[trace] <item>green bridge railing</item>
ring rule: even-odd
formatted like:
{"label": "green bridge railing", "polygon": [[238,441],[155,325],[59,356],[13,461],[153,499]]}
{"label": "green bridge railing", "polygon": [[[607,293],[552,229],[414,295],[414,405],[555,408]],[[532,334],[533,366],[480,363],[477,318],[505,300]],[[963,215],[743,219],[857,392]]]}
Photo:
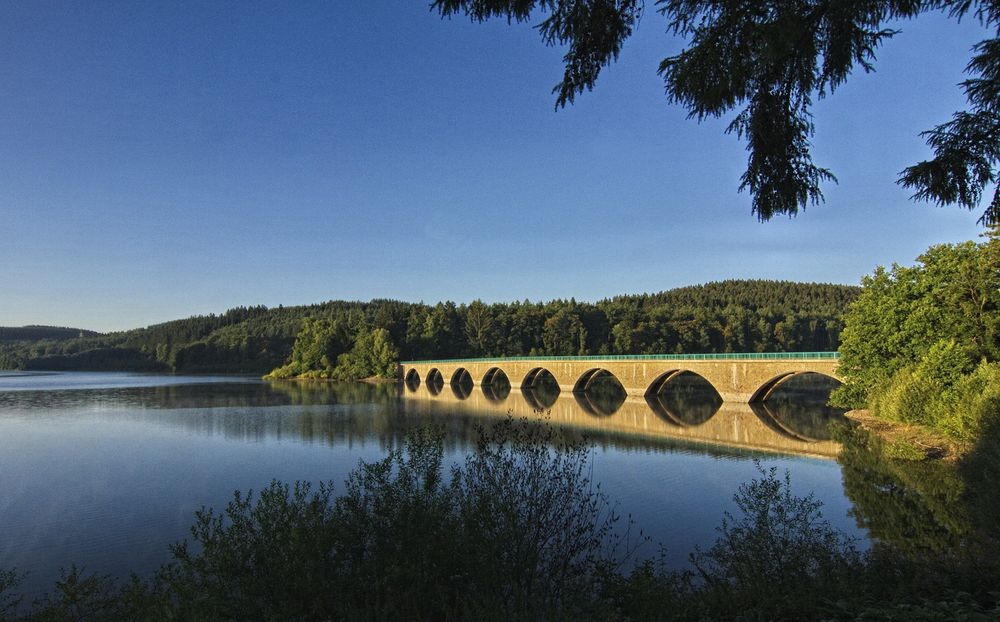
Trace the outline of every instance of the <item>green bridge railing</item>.
{"label": "green bridge railing", "polygon": [[455,359],[404,361],[400,365],[433,364],[475,363],[491,361],[627,361],[650,360],[792,360],[839,359],[839,352],[787,352],[785,353],[722,353],[700,354],[664,354],[642,355],[598,355],[576,356],[523,356]]}

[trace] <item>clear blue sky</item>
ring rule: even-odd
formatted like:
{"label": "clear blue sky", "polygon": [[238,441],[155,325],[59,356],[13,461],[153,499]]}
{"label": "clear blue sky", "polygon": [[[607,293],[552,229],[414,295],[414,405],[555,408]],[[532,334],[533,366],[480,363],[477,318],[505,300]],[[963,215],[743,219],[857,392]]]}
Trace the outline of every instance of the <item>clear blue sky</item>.
{"label": "clear blue sky", "polygon": [[742,142],[722,132],[727,120],[697,124],[666,101],[656,65],[680,46],[665,34],[665,20],[650,9],[618,61],[573,107],[554,112],[551,89],[561,76],[561,50],[544,46],[531,26],[440,19],[419,1],[295,3],[207,2],[33,2],[0,3],[0,325],[55,324],[106,330],[130,328],[241,305],[312,303],[330,299],[481,300],[575,298],[589,300],[731,278],[758,278],[855,283],[878,264],[909,263],[930,244],[976,238],[978,213],[911,202],[895,181],[898,171],[929,154],[918,135],[965,105],[958,84],[972,44],[986,35],[973,19],[959,24],[933,15],[900,25],[904,32],[881,49],[875,74],[855,73],[844,87],[815,107],[814,159],[837,174],[840,184],[825,186],[826,202],[793,218],[760,223],[750,214],[750,198],[736,191],[747,159]]}

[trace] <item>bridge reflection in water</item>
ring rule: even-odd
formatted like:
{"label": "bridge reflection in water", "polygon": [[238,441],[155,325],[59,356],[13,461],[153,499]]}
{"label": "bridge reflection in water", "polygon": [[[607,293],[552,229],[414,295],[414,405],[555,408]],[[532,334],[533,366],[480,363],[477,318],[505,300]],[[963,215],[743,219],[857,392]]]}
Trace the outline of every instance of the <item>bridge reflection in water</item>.
{"label": "bridge reflection in water", "polygon": [[458,378],[447,384],[440,378],[431,377],[424,383],[405,382],[402,392],[407,411],[427,415],[439,415],[457,411],[491,417],[544,418],[557,425],[596,431],[760,451],[828,458],[836,457],[841,446],[830,438],[829,424],[842,417],[843,411],[823,406],[827,392],[817,393],[814,387],[791,388],[761,403],[724,402],[714,390],[699,385],[700,378],[692,374],[692,378],[675,380],[667,390],[647,397],[628,396],[613,379],[607,386],[597,385],[583,392],[566,392],[542,380],[534,388],[512,389],[504,380],[474,386],[471,378]]}

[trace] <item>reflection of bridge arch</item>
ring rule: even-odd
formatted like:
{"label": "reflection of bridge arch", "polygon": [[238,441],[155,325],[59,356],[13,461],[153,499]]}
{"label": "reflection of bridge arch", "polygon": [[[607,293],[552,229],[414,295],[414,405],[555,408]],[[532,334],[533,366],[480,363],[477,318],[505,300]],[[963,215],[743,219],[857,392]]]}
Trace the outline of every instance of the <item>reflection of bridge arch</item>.
{"label": "reflection of bridge arch", "polygon": [[437,368],[433,368],[428,371],[426,381],[427,387],[431,394],[435,395],[439,394],[444,384],[443,374]]}
{"label": "reflection of bridge arch", "polygon": [[464,400],[468,398],[471,394],[472,390],[472,386],[466,386],[460,383],[452,383],[450,386],[452,391],[456,398],[460,400]]}
{"label": "reflection of bridge arch", "polygon": [[749,401],[750,403],[763,402],[770,398],[779,388],[793,378],[799,377],[811,374],[824,377],[834,381],[840,383],[838,379],[831,375],[822,372],[806,371],[792,371],[779,374],[770,379],[763,384],[754,392]]}
{"label": "reflection of bridge arch", "polygon": [[509,395],[511,391],[509,384],[497,386],[490,384],[482,384],[481,387],[484,395],[488,401],[497,403],[505,401]]}
{"label": "reflection of bridge arch", "polygon": [[788,438],[805,442],[812,443],[829,440],[828,438],[815,438],[811,436],[800,432],[785,424],[766,402],[749,403],[752,410],[762,423],[775,432]]}
{"label": "reflection of bridge arch", "polygon": [[637,396],[629,397],[613,415],[605,416],[580,404],[579,396],[566,389],[551,403],[541,405],[532,399],[533,391],[528,388],[522,389],[522,397],[509,396],[504,402],[496,402],[488,398],[485,386],[481,385],[467,399],[460,399],[447,389],[436,396],[422,387],[416,392],[404,392],[404,407],[421,412],[433,412],[451,416],[457,412],[473,416],[505,417],[512,414],[516,417],[542,417],[555,424],[594,430],[599,433],[632,435],[636,438],[660,437],[715,446],[719,445],[768,451],[830,457],[835,456],[839,448],[835,442],[819,438],[814,443],[801,439],[816,437],[809,430],[800,428],[785,417],[778,417],[793,433],[757,414],[748,403],[727,403],[706,422],[696,425],[682,419],[688,425],[678,425],[650,410],[646,400]]}
{"label": "reflection of bridge arch", "polygon": [[669,423],[683,427],[696,427],[702,425],[714,416],[722,404],[722,400],[715,386],[705,377],[695,372],[681,368],[666,371],[655,378],[650,384],[644,395],[645,400],[654,413]]}
{"label": "reflection of bridge arch", "polygon": [[652,395],[644,398],[647,405],[656,415],[665,421],[673,425],[684,428],[694,428],[702,425],[714,416],[721,406],[714,404],[693,413],[689,412],[677,412],[664,401],[661,395]]}
{"label": "reflection of bridge arch", "polygon": [[616,406],[612,407],[595,400],[585,391],[573,392],[573,396],[576,402],[584,411],[593,416],[598,417],[607,417],[616,413],[623,402],[618,403]]}
{"label": "reflection of bridge arch", "polygon": [[558,395],[551,395],[543,396],[539,394],[531,387],[523,387],[521,390],[522,396],[530,408],[535,411],[546,410],[552,406],[558,400]]}

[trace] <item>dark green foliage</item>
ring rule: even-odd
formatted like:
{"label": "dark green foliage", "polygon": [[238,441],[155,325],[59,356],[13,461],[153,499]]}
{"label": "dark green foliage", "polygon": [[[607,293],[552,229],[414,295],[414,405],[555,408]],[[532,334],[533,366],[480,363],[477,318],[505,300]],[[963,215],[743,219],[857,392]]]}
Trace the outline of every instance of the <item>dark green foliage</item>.
{"label": "dark green foliage", "polygon": [[[765,1],[657,0],[658,13],[665,19],[668,32],[687,41],[685,49],[661,62],[659,71],[665,82],[668,101],[682,105],[694,119],[736,114],[726,130],[746,140],[749,158],[739,189],[750,189],[754,213],[763,221],[779,214],[791,215],[822,200],[821,183],[835,180],[831,172],[813,163],[810,150],[814,127],[811,111],[814,100],[833,93],[856,68],[871,73],[879,47],[898,33],[890,24],[941,8],[956,20],[971,14],[989,29],[1000,27],[1000,4],[993,0],[879,0],[856,2],[837,0],[771,0]],[[898,183],[915,190],[914,198],[977,209],[984,189],[996,180],[1000,150],[1000,37],[977,43],[966,71],[973,76],[962,84],[971,110],[956,113],[952,120],[924,133],[936,157],[903,170]],[[573,102],[575,95],[593,87],[602,68],[616,60],[625,40],[634,32],[645,5],[634,0],[434,0],[431,7],[445,16],[464,14],[477,22],[496,17],[522,23],[538,16],[538,29],[545,44],[566,46],[564,79],[555,87],[557,108]],[[1000,218],[1000,193],[998,189],[980,220],[991,225]]]}
{"label": "dark green foliage", "polygon": [[976,439],[981,427],[1000,414],[1000,230],[992,229],[984,242],[934,246],[918,258],[919,264],[913,267],[894,266],[890,272],[881,267],[864,279],[862,292],[846,313],[839,372],[845,380],[844,386],[833,392],[832,401],[846,407],[868,407],[879,417],[930,426],[958,440]]}
{"label": "dark green foliage", "polygon": [[911,602],[883,602],[845,601],[839,602],[826,614],[825,619],[831,621],[912,622],[942,622],[946,621],[977,622],[996,621],[1000,616],[1000,597],[995,596],[984,604],[968,593],[960,591],[950,591],[936,599],[926,598],[916,598]]}
{"label": "dark green foliage", "polygon": [[578,0],[569,2],[552,0],[435,0],[431,6],[445,16],[463,13],[475,21],[482,22],[494,17],[520,22],[527,21],[536,9],[545,11],[549,15],[536,26],[545,43],[551,46],[558,45],[568,47],[564,56],[565,70],[562,81],[552,89],[557,94],[556,107],[562,107],[574,101],[576,95],[592,88],[602,68],[618,58],[623,43],[632,33],[642,15],[643,3],[638,0]]}
{"label": "dark green foliage", "polygon": [[765,470],[758,466],[762,477],[742,485],[734,498],[740,512],[736,516],[727,513],[718,529],[720,536],[713,546],[704,551],[697,551],[691,556],[699,579],[706,582],[701,594],[714,617],[733,619],[752,611],[767,612],[767,618],[794,619],[805,616],[823,601],[849,595],[854,587],[854,577],[863,570],[862,560],[853,543],[822,518],[821,505],[812,496],[800,497],[793,495],[787,472],[783,481],[776,476],[776,469]]}
{"label": "dark green foliage", "polygon": [[24,364],[24,368],[30,370],[51,370],[58,371],[82,369],[97,371],[167,371],[167,366],[142,352],[127,348],[118,347],[96,348],[72,354],[62,355],[50,355],[29,359]]}
{"label": "dark green foliage", "polygon": [[[838,603],[836,619],[854,619],[844,612],[853,612],[863,619],[907,619],[903,612],[911,612],[915,619],[985,619],[978,614],[1000,615],[1000,592],[996,591],[1000,581],[1000,541],[997,526],[1000,522],[1000,505],[996,501],[995,484],[1000,465],[996,458],[1000,440],[995,429],[982,433],[981,442],[957,466],[941,460],[915,461],[893,457],[890,444],[862,428],[843,427],[837,434],[844,447],[840,457],[845,490],[853,505],[852,515],[875,538],[865,571],[874,588],[870,592]],[[954,605],[955,617],[933,617],[949,610],[949,603]],[[969,618],[961,617],[960,612],[971,614]]]}
{"label": "dark green foliage", "polygon": [[97,332],[73,328],[42,326],[25,326],[23,327],[0,327],[0,342],[32,341],[47,340],[64,340],[68,339],[100,336]]}
{"label": "dark green foliage", "polygon": [[192,530],[195,546],[174,546],[174,562],[164,567],[146,590],[130,593],[151,608],[143,615],[148,619],[216,620],[220,619],[301,620],[344,619],[560,619],[592,608],[598,572],[605,572],[611,559],[606,549],[615,518],[605,499],[588,481],[588,451],[584,445],[558,445],[553,431],[531,424],[508,421],[481,433],[478,450],[446,477],[443,461],[443,436],[424,428],[380,461],[361,464],[346,480],[344,494],[334,499],[327,484],[314,493],[303,483],[292,488],[275,482],[258,496],[238,494],[222,515],[203,509]]}
{"label": "dark green foliage", "polygon": [[465,573],[467,588],[481,594],[473,609],[466,612],[471,618],[520,619],[537,618],[558,619],[596,607],[586,595],[597,587],[598,571],[617,562],[612,530],[618,518],[603,494],[589,480],[589,451],[585,445],[562,442],[549,428],[535,428],[509,420],[483,432],[475,452],[466,458],[463,468],[453,471],[452,489],[460,501],[459,519],[466,549],[477,551]]}
{"label": "dark green foliage", "polygon": [[[901,173],[899,182],[906,187],[915,190],[914,198],[934,202],[940,205],[957,204],[972,210],[980,205],[983,191],[997,180],[997,166],[1000,160],[1000,37],[979,42],[973,49],[973,56],[965,70],[974,77],[962,82],[971,110],[956,112],[950,120],[922,134],[934,153],[934,158],[909,167]],[[977,18],[988,27],[1000,27],[1000,3],[993,1],[967,2],[940,2],[947,7],[953,15],[960,17],[975,7]],[[984,225],[1000,225],[1000,188],[995,188],[993,196],[979,220]]]}
{"label": "dark green foliage", "polygon": [[337,366],[333,373],[333,377],[346,380],[370,378],[374,377],[390,379],[396,377],[399,358],[399,353],[392,341],[388,330],[380,327],[370,331],[364,330],[356,337],[354,345],[350,351],[340,355],[337,360]]}
{"label": "dark green foliage", "polygon": [[113,578],[106,576],[86,573],[84,569],[73,566],[68,570],[61,571],[61,578],[55,582],[55,590],[33,604],[33,614],[28,618],[33,622],[67,622],[126,619],[130,604],[122,598]]}
{"label": "dark green foliage", "polygon": [[175,560],[160,571],[154,589],[159,591],[158,605],[174,619],[204,620],[223,619],[297,620],[316,619],[335,607],[335,593],[328,584],[338,573],[332,550],[337,535],[332,504],[332,486],[323,483],[314,494],[307,483],[296,483],[293,488],[274,481],[255,498],[252,492],[245,495],[238,492],[221,515],[209,509],[198,512],[192,534],[196,546],[193,551],[186,541],[171,548]]}
{"label": "dark green foliage", "polygon": [[277,377],[331,377],[346,353],[351,371],[347,376],[391,375],[383,355],[372,358],[370,344],[357,344],[380,330],[386,331],[382,343],[396,349],[400,360],[493,356],[765,351],[828,351],[838,346],[844,308],[858,292],[854,286],[735,280],[670,290],[662,293],[615,297],[595,303],[559,300],[542,303],[439,303],[434,306],[378,299],[367,303],[335,301],[303,307],[237,308],[220,315],[196,317],[120,333],[64,340],[0,343],[0,368],[128,370],[171,371],[181,373],[272,373]]}
{"label": "dark green foliage", "polygon": [[335,320],[307,318],[303,322],[293,345],[290,360],[286,365],[272,371],[268,376],[276,378],[284,378],[313,373],[318,376],[330,377],[337,363],[337,358],[348,348],[351,341],[350,331],[342,317]]}

